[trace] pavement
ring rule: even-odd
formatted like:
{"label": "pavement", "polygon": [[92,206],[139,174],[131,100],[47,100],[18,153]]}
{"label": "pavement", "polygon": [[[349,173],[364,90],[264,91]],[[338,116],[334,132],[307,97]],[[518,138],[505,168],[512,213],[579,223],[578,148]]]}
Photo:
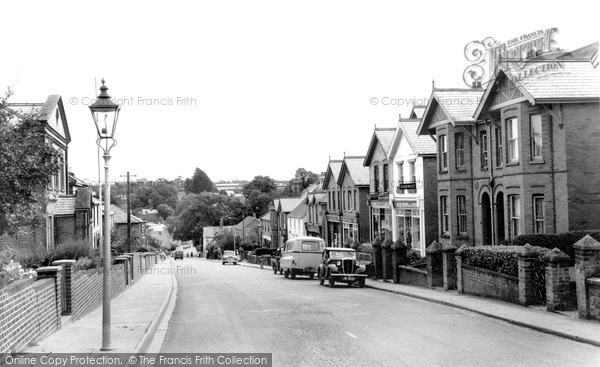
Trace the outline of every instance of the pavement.
{"label": "pavement", "polygon": [[[143,277],[111,301],[111,347],[115,349],[108,353],[159,353],[167,329],[169,320],[174,308],[177,295],[177,283],[173,268],[173,260],[170,258],[154,266],[153,271]],[[588,344],[600,347],[600,322],[578,319],[575,313],[555,313],[546,311],[544,307],[527,307],[469,295],[459,294],[455,291],[448,291],[386,282],[379,280],[367,279],[365,287],[415,298],[465,310],[527,328]],[[67,316],[63,320],[62,329],[36,344],[22,351],[22,353],[100,353],[102,326],[102,306],[98,308],[76,321],[71,321]],[[272,272],[271,266],[266,265],[260,269],[260,265],[241,262],[237,265],[255,268],[259,270]],[[221,261],[202,259],[200,261]]]}
{"label": "pavement", "polygon": [[[365,287],[432,302],[472,312],[520,326],[553,335],[596,346],[600,347],[600,322],[589,320],[584,320],[577,318],[577,312],[548,312],[544,306],[523,306],[466,294],[460,294],[456,291],[446,291],[442,289],[421,287],[394,283],[390,281],[367,279]],[[260,265],[241,262],[241,266],[254,267],[260,269]],[[271,266],[265,266],[262,270],[272,271]]]}
{"label": "pavement", "polygon": [[102,313],[103,307],[101,306],[77,320],[71,320],[70,316],[62,317],[62,328],[55,333],[22,351],[20,353],[41,353],[45,354],[60,353],[82,353],[86,354],[99,353],[158,353],[170,315],[174,309],[177,291],[177,283],[173,268],[173,259],[160,261],[137,281],[128,287],[120,294],[111,300],[111,352],[99,351],[102,344]]}

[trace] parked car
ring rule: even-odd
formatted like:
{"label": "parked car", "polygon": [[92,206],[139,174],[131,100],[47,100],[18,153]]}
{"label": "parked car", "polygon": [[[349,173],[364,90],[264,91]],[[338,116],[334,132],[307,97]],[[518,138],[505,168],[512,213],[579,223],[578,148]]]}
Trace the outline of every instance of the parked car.
{"label": "parked car", "polygon": [[174,260],[180,259],[183,260],[184,256],[183,251],[175,251],[174,254]]}
{"label": "parked car", "polygon": [[225,250],[227,251],[224,251],[221,260],[222,258],[222,265],[224,265],[227,263],[231,263],[234,265],[236,265],[238,260],[238,256],[236,255],[235,251]]}
{"label": "parked car", "polygon": [[355,250],[349,248],[327,247],[323,252],[322,257],[322,261],[318,269],[318,276],[320,285],[323,285],[327,278],[330,287],[334,287],[336,282],[345,282],[350,288],[356,281],[361,289],[365,286],[365,280],[367,276],[366,271],[366,266],[360,264],[357,260]]}
{"label": "parked car", "polygon": [[283,273],[286,278],[290,277],[293,279],[298,275],[308,275],[312,280],[321,260],[321,255],[325,247],[325,243],[322,238],[312,237],[298,237],[287,241],[282,250],[282,255],[279,261],[280,267]]}

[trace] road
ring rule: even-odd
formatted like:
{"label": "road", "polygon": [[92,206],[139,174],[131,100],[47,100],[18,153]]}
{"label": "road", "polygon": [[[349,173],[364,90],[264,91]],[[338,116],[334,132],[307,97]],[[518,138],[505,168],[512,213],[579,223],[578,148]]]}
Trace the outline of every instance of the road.
{"label": "road", "polygon": [[541,333],[469,312],[433,303],[371,289],[347,288],[344,284],[331,289],[305,277],[297,277],[294,281],[258,268],[228,265],[197,258],[186,258],[174,263],[178,282],[178,297],[161,352],[250,353],[272,353],[274,366],[515,366],[600,366],[600,348]]}

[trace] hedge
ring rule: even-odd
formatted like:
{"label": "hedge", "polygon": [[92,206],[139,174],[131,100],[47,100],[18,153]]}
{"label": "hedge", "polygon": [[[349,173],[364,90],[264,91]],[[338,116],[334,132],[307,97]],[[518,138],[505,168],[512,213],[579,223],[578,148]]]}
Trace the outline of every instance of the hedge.
{"label": "hedge", "polygon": [[[522,247],[520,246],[480,246],[476,247],[466,247],[459,249],[463,264],[471,266],[485,269],[501,273],[506,275],[518,277],[518,253]],[[550,250],[542,247],[532,246],[532,249],[537,251],[540,257]]]}
{"label": "hedge", "polygon": [[523,246],[528,243],[533,246],[543,247],[549,249],[557,248],[567,254],[571,259],[571,266],[574,265],[575,255],[573,245],[578,241],[587,235],[589,235],[600,242],[600,230],[583,230],[581,231],[574,231],[555,234],[525,234],[517,236],[513,239],[512,244],[514,246]]}

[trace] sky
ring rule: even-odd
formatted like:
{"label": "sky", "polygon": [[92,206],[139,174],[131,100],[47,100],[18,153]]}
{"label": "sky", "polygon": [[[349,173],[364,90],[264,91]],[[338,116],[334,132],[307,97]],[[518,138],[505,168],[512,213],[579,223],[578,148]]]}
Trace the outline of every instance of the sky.
{"label": "sky", "polygon": [[541,29],[558,27],[558,47],[570,50],[598,41],[597,14],[587,2],[572,0],[567,3],[508,1],[499,2],[351,1],[104,1],[100,2],[62,1],[12,1],[3,5],[0,29],[3,43],[0,53],[0,90],[13,89],[12,102],[43,102],[50,93],[62,95],[72,140],[69,146],[69,168],[79,179],[98,180],[96,133],[88,105],[99,93],[100,79],[105,78],[109,94],[122,105],[110,166],[112,178],[128,172],[147,179],[190,177],[198,166],[213,180],[251,179],[258,174],[288,181],[299,167],[318,173],[326,170],[328,159],[340,159],[345,155],[365,155],[375,126],[396,127],[399,116],[408,117],[412,100],[428,101],[434,79],[438,88],[465,87],[461,74],[469,64],[464,55],[465,44],[491,36],[501,42]]}

